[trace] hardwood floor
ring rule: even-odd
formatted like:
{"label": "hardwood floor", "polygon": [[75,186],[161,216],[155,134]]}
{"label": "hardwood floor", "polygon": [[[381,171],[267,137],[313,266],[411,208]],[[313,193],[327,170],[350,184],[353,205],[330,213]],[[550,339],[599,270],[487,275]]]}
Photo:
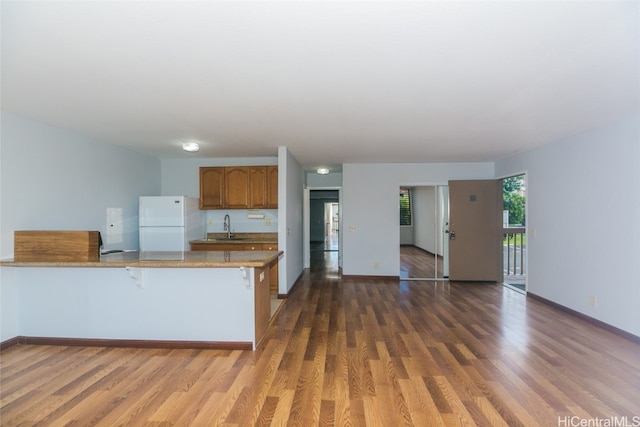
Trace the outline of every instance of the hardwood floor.
{"label": "hardwood floor", "polygon": [[279,425],[394,426],[401,425],[430,426],[470,425],[491,426],[547,426],[570,425],[568,419],[583,420],[640,416],[640,345],[497,284],[463,284],[446,282],[342,279],[336,274],[335,252],[320,252],[278,314],[262,347],[257,351],[175,350],[17,345],[0,354],[0,425],[5,426],[148,426]]}
{"label": "hardwood floor", "polygon": [[436,257],[432,254],[417,247],[412,245],[400,245],[400,279],[417,278],[443,278],[443,262],[442,257]]}

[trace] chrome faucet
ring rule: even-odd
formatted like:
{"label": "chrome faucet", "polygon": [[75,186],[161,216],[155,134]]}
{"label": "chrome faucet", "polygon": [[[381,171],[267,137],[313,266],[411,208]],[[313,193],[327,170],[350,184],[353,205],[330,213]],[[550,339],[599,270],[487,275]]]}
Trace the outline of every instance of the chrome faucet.
{"label": "chrome faucet", "polygon": [[227,238],[230,239],[231,239],[231,232],[230,217],[227,213],[224,218],[224,231],[228,232],[227,233]]}

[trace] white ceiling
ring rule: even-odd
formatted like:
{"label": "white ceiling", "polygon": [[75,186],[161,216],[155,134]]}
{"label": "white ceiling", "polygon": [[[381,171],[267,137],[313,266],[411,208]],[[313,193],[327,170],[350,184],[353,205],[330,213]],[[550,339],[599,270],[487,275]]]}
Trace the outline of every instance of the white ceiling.
{"label": "white ceiling", "polygon": [[349,163],[491,161],[639,112],[640,82],[640,48],[639,1],[254,1],[139,1],[2,1],[2,109],[163,158],[194,157],[178,149],[182,139],[198,139],[202,145],[197,157],[245,157],[276,156],[278,146],[286,146],[305,167]]}

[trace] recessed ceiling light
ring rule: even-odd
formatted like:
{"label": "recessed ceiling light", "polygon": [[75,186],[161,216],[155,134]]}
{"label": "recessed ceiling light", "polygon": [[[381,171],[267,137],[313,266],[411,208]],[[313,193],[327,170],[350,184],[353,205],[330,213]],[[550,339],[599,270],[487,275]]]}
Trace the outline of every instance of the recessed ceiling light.
{"label": "recessed ceiling light", "polygon": [[188,141],[190,142],[183,142],[182,144],[182,148],[184,151],[191,152],[195,152],[199,151],[199,143],[192,141]]}
{"label": "recessed ceiling light", "polygon": [[318,168],[317,170],[317,174],[324,175],[329,174],[330,170],[327,168]]}

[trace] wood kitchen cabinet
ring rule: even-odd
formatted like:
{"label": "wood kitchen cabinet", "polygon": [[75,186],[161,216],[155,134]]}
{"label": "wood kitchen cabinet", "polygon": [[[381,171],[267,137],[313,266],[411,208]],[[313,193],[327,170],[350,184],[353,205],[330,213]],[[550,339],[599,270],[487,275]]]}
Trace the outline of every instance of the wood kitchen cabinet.
{"label": "wood kitchen cabinet", "polygon": [[[276,260],[270,267],[269,271],[270,279],[270,289],[272,294],[277,295],[278,293],[278,261]],[[262,246],[262,250],[269,251],[278,251],[278,245],[274,243],[264,244],[263,242]]]}
{"label": "wood kitchen cabinet", "polygon": [[200,209],[221,209],[226,207],[225,188],[226,190],[225,171],[225,167],[200,167]]}
{"label": "wood kitchen cabinet", "polygon": [[267,166],[252,166],[250,169],[250,183],[249,187],[250,191],[250,208],[268,208],[267,185]]}
{"label": "wood kitchen cabinet", "polygon": [[278,245],[274,243],[235,243],[217,242],[215,243],[191,243],[191,250],[194,251],[278,251]]}
{"label": "wood kitchen cabinet", "polygon": [[191,243],[191,251],[241,251],[245,250],[243,244],[227,243],[217,243],[213,244],[207,243]]}
{"label": "wood kitchen cabinet", "polygon": [[234,166],[230,167],[200,167],[200,209],[257,209],[261,208],[278,209],[278,196],[277,192],[278,182],[278,166]]}
{"label": "wood kitchen cabinet", "polygon": [[[278,262],[276,261],[269,267],[270,283],[271,294],[278,294]],[[244,250],[253,251],[253,250],[260,251],[278,251],[278,246],[274,243],[266,243],[258,244],[245,243],[244,246]]]}
{"label": "wood kitchen cabinet", "polygon": [[252,166],[250,169],[250,178],[249,191],[250,195],[249,208],[257,209],[259,208],[278,209],[278,166]]}
{"label": "wood kitchen cabinet", "polygon": [[267,186],[267,208],[278,209],[278,166],[266,166]]}
{"label": "wood kitchen cabinet", "polygon": [[266,274],[266,271],[269,267],[263,268],[256,268],[254,272],[254,281],[255,285],[254,290],[254,298],[255,304],[254,309],[255,339],[256,347],[258,346],[267,333],[271,316],[270,284],[265,282],[270,281],[270,276]]}
{"label": "wood kitchen cabinet", "polygon": [[229,209],[245,209],[249,208],[249,193],[250,175],[249,167],[241,166],[236,167],[225,167],[226,193],[225,191],[226,203],[225,207]]}
{"label": "wood kitchen cabinet", "polygon": [[249,167],[240,166],[242,167],[200,167],[200,209],[245,209],[249,208]]}

